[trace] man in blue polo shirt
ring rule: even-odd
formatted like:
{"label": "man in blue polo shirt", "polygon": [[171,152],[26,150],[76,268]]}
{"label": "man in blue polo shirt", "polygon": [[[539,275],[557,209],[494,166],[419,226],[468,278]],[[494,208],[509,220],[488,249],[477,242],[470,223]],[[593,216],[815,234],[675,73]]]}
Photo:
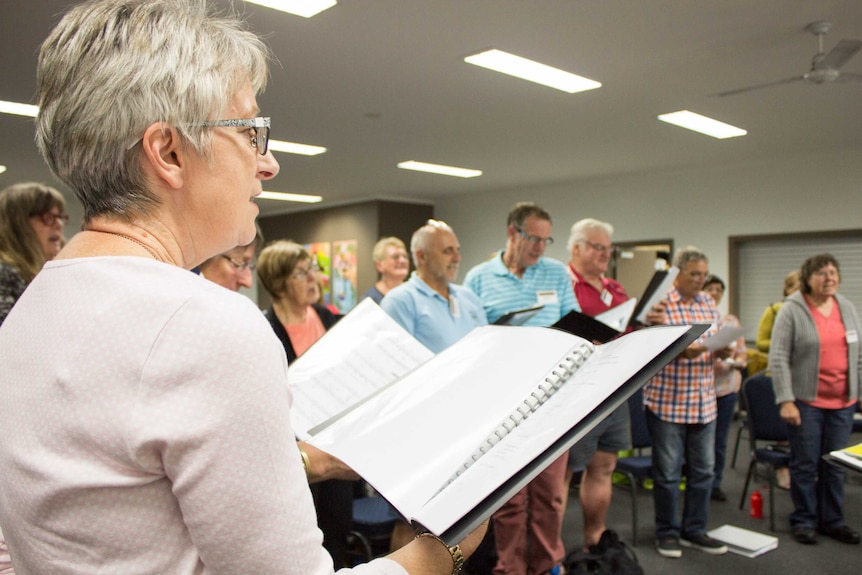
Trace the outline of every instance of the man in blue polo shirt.
{"label": "man in blue polo shirt", "polygon": [[[460,260],[460,245],[454,232],[448,224],[432,219],[413,233],[410,247],[415,269],[409,280],[389,290],[381,301],[381,307],[419,341],[436,354],[442,351],[460,339],[475,327],[487,324],[486,314],[478,297],[468,289],[453,283],[458,273]],[[393,531],[390,546],[393,551],[410,542],[415,534],[409,524],[398,521]]]}
{"label": "man in blue polo shirt", "polygon": [[460,260],[460,246],[453,230],[448,224],[435,220],[430,220],[413,234],[410,247],[415,269],[408,281],[390,290],[381,301],[381,307],[410,333],[433,352],[438,353],[451,345],[477,326],[488,324],[485,311],[479,298],[469,290],[453,283],[458,273]]}
{"label": "man in blue polo shirt", "polygon": [[[550,215],[534,202],[519,202],[509,213],[507,224],[507,247],[491,259],[471,269],[466,276],[465,285],[481,299],[489,321],[495,321],[505,313],[541,304],[544,308],[524,325],[550,326],[572,310],[579,310],[566,267],[563,263],[544,257],[545,248],[552,243]],[[562,561],[565,551],[561,536],[563,513],[563,486],[568,453],[552,464],[494,514],[494,529],[498,559],[493,575],[530,575],[547,573]]]}

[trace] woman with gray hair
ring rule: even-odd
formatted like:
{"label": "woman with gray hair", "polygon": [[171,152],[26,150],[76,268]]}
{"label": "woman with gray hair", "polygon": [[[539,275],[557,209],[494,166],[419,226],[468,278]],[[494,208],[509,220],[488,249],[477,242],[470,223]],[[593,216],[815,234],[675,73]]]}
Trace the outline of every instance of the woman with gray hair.
{"label": "woman with gray hair", "polygon": [[[333,562],[322,546],[308,483],[341,471],[329,458],[298,451],[288,413],[291,403],[284,350],[253,302],[187,271],[209,257],[253,241],[261,182],[277,175],[279,166],[267,148],[270,120],[260,116],[256,98],[267,79],[267,49],[237,18],[211,15],[204,0],[93,0],[73,6],[44,42],[39,57],[37,143],[51,169],[76,195],[84,207],[84,228],[35,278],[0,331],[0,517],[16,571],[23,573],[257,573],[303,575],[333,573]],[[430,537],[421,537],[397,553],[356,570],[363,573],[449,574],[461,555]],[[477,543],[469,537],[464,550],[468,555]]]}
{"label": "woman with gray hair", "polygon": [[0,326],[3,323],[13,306],[45,263],[55,257],[59,253],[63,240],[63,230],[70,217],[65,213],[65,201],[60,192],[53,188],[39,183],[19,183],[0,190]]}
{"label": "woman with gray hair", "polygon": [[844,543],[860,544],[859,532],[845,524],[843,510],[845,471],[824,461],[823,456],[850,443],[853,415],[859,402],[862,383],[862,348],[858,339],[862,328],[854,305],[838,292],[840,277],[838,261],[831,254],[821,254],[807,259],[800,268],[801,289],[786,298],[775,320],[769,356],[769,364],[781,417],[789,426],[791,494],[795,510],[789,515],[793,538],[803,544],[816,544],[818,532]]}

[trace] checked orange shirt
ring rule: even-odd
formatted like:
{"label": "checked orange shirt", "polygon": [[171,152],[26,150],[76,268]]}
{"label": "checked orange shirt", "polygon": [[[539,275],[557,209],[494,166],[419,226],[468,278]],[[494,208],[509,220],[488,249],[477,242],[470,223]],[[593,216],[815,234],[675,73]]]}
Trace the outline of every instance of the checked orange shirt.
{"label": "checked orange shirt", "polygon": [[[716,418],[717,414],[713,369],[715,358],[713,352],[706,352],[693,359],[679,357],[671,362],[644,386],[644,405],[663,421],[682,424],[702,424],[711,422]],[[720,326],[720,315],[711,298],[704,292],[700,292],[691,300],[684,300],[674,285],[666,297],[667,305],[668,325],[714,324],[697,341],[698,343],[717,332]]]}

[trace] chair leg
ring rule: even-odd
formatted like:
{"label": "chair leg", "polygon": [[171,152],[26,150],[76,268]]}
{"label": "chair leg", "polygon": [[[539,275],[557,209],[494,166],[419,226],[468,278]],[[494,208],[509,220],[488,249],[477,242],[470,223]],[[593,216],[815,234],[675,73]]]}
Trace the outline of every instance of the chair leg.
{"label": "chair leg", "polygon": [[770,527],[771,531],[775,532],[775,508],[774,499],[776,484],[776,469],[774,465],[770,464],[769,467],[769,487],[770,493],[769,497],[770,511]]}
{"label": "chair leg", "polygon": [[744,508],[744,506],[751,478],[755,470],[756,463],[756,459],[752,458],[746,477],[740,501],[739,508],[740,510]]}
{"label": "chair leg", "polygon": [[734,449],[731,464],[731,468],[735,470],[735,466],[737,459],[737,457],[741,440],[741,435],[744,429],[744,426],[740,425],[737,431]]}
{"label": "chair leg", "polygon": [[637,505],[637,481],[633,474],[627,472],[626,475],[629,480],[631,491],[632,528],[633,532],[633,546],[638,546],[637,533],[638,520]]}

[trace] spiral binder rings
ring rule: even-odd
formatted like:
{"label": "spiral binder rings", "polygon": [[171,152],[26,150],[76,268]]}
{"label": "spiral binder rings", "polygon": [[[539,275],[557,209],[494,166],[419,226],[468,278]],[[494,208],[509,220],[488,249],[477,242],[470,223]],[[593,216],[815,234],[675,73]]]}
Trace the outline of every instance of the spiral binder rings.
{"label": "spiral binder rings", "polygon": [[[405,519],[453,544],[463,538],[633,393],[702,333],[707,326],[663,326],[636,331],[599,346],[561,330],[538,327],[484,326],[475,329],[457,343],[310,430],[310,443],[344,461],[386,498]],[[320,377],[319,384],[326,387],[328,378]]]}

